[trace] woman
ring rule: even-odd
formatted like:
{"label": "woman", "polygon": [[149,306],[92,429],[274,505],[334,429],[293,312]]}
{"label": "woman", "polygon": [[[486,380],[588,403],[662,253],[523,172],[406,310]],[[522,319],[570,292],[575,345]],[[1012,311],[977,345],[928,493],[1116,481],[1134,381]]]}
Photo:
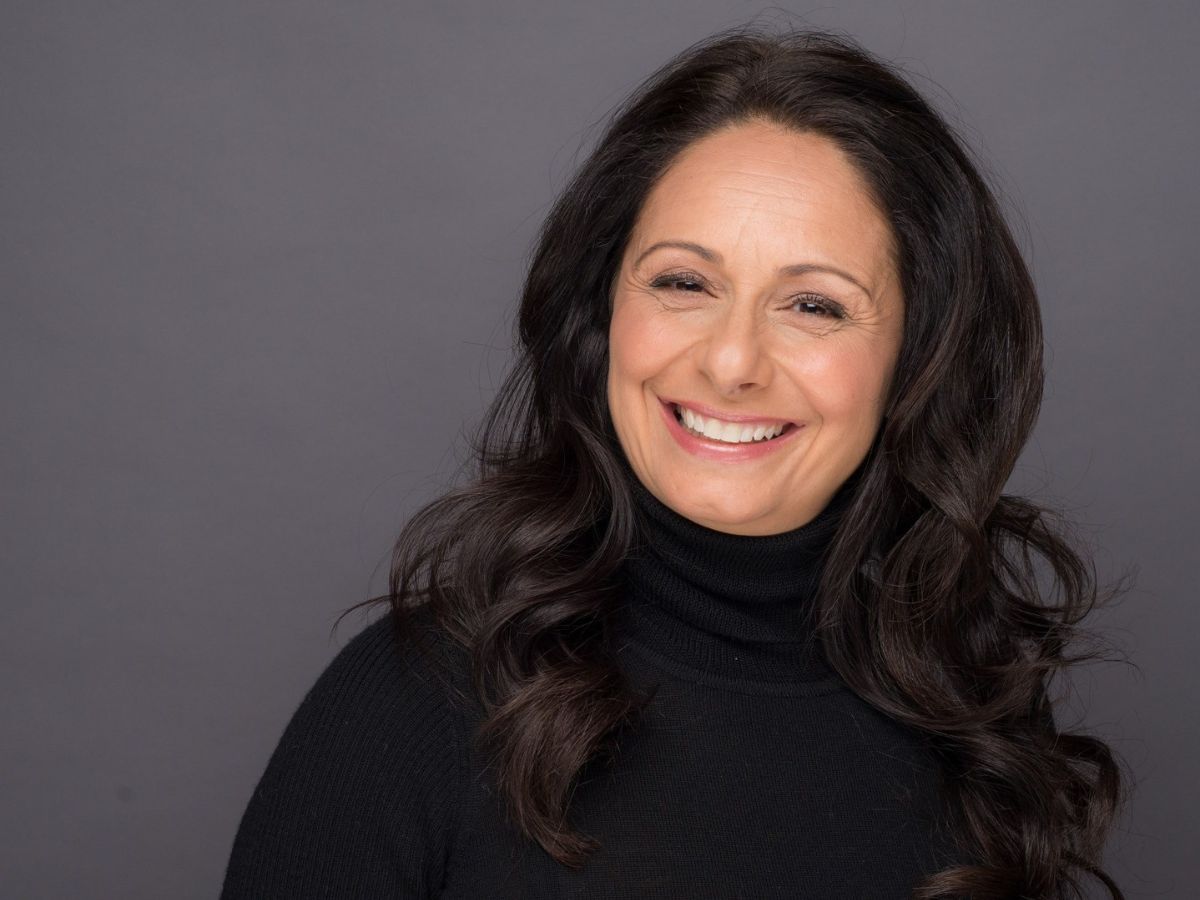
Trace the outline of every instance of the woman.
{"label": "woman", "polygon": [[[1084,560],[1034,502],[1001,492],[1036,419],[1043,384],[1040,316],[1032,281],[989,190],[951,130],[899,75],[850,40],[812,31],[776,36],[740,28],[698,43],[655,74],[625,104],[545,222],[524,290],[519,321],[520,354],[477,439],[478,478],[423,508],[407,525],[396,548],[385,617],[358,634],[320,678],[290,723],[243,817],[226,876],[224,897],[1061,898],[1079,896],[1089,874],[1122,897],[1098,862],[1125,784],[1104,742],[1056,728],[1046,688],[1097,593]],[[1050,603],[1036,581],[1032,553],[1051,564],[1061,601]]]}

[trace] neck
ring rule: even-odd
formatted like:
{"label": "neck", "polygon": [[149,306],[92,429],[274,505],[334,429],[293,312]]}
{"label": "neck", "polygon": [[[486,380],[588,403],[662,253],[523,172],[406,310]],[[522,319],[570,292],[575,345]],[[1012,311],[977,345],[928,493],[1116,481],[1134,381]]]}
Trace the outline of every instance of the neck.
{"label": "neck", "polygon": [[814,628],[814,610],[824,557],[852,491],[854,478],[842,485],[826,507],[811,521],[787,532],[763,536],[738,535],[714,530],[686,518],[655,497],[630,470],[630,476],[639,536],[623,567],[628,597],[622,620],[623,637],[688,670],[730,679],[758,682],[810,681],[830,676]]}

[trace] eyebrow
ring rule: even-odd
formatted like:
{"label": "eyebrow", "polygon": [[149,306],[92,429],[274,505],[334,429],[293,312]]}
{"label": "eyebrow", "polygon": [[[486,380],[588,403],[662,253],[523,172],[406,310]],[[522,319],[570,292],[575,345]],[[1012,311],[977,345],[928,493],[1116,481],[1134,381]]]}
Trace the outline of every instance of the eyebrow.
{"label": "eyebrow", "polygon": [[[784,276],[796,276],[814,272],[826,272],[840,277],[850,282],[860,289],[869,299],[874,300],[873,295],[862,283],[847,272],[839,268],[822,264],[810,263],[802,263],[782,266],[777,273]],[[710,262],[722,264],[722,255],[702,245],[690,241],[667,240],[655,243],[642,252],[634,263],[635,266],[640,265],[643,260],[652,253],[660,249],[671,248],[687,250]]]}

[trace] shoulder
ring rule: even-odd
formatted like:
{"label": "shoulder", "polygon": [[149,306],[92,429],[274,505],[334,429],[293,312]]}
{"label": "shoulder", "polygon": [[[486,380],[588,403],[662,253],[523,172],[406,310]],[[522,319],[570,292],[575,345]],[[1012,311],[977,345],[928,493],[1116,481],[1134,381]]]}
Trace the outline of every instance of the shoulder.
{"label": "shoulder", "polygon": [[362,628],[336,655],[305,695],[289,723],[274,754],[281,763],[290,757],[304,758],[306,770],[325,770],[333,783],[392,784],[412,802],[426,792],[440,804],[451,798],[461,768],[465,765],[464,710],[451,687],[460,681],[452,670],[455,654],[432,627],[432,616],[423,608],[409,612],[407,635],[424,635],[420,641],[449,666],[438,665],[411,640],[398,637],[391,612]]}
{"label": "shoulder", "polygon": [[[464,711],[446,677],[410,642],[398,638],[391,613],[362,628],[335,656],[301,700],[276,747],[242,817],[227,872],[224,897],[317,896],[335,870],[352,885],[366,872],[378,873],[368,892],[385,890],[397,896],[419,896],[439,883],[457,830],[458,813],[467,773]],[[413,610],[411,620],[415,631],[428,632],[432,617],[424,610]]]}
{"label": "shoulder", "polygon": [[413,736],[423,732],[429,739],[455,740],[463,713],[452,688],[461,684],[460,657],[447,637],[439,633],[427,608],[422,607],[409,611],[404,638],[397,633],[391,612],[360,629],[336,655],[306,694],[296,714],[309,724],[333,732],[356,730],[361,737],[371,733],[382,735],[399,730]]}

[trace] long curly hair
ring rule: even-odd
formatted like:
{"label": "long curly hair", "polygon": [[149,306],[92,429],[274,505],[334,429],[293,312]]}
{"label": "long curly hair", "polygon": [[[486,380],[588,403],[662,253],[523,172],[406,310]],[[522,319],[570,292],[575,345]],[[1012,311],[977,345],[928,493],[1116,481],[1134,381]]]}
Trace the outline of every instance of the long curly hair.
{"label": "long curly hair", "polygon": [[[761,119],[833,139],[855,164],[894,231],[906,310],[902,346],[881,427],[860,469],[857,488],[834,536],[818,593],[818,622],[829,663],[855,694],[887,715],[927,734],[944,767],[948,803],[967,864],[945,868],[915,887],[913,898],[1080,898],[1089,873],[1116,899],[1124,896],[1100,865],[1104,842],[1129,788],[1122,762],[1098,737],[1058,730],[1047,691],[1051,677],[1098,652],[1068,653],[1086,633],[1078,624],[1089,611],[1124,589],[1097,590],[1093,564],[1060,515],[1026,498],[1002,492],[1039,413],[1044,381],[1042,324],[1034,284],[997,202],[963,142],[896,69],[844,35],[804,28],[776,34],[746,25],[717,33],[685,50],[649,77],[613,114],[596,146],[559,196],[540,231],[520,298],[516,360],[471,441],[473,477],[417,510],[394,544],[388,593],[353,605],[387,604],[401,635],[415,606],[427,605],[440,630],[467,652],[473,688],[486,714],[472,740],[488,754],[511,822],[562,865],[580,867],[598,842],[569,825],[569,802],[576,775],[646,708],[622,676],[609,642],[619,589],[618,570],[633,540],[634,506],[606,398],[611,287],[637,214],[647,193],[684,147],[721,127]],[[1039,585],[1037,556],[1053,580]]]}

